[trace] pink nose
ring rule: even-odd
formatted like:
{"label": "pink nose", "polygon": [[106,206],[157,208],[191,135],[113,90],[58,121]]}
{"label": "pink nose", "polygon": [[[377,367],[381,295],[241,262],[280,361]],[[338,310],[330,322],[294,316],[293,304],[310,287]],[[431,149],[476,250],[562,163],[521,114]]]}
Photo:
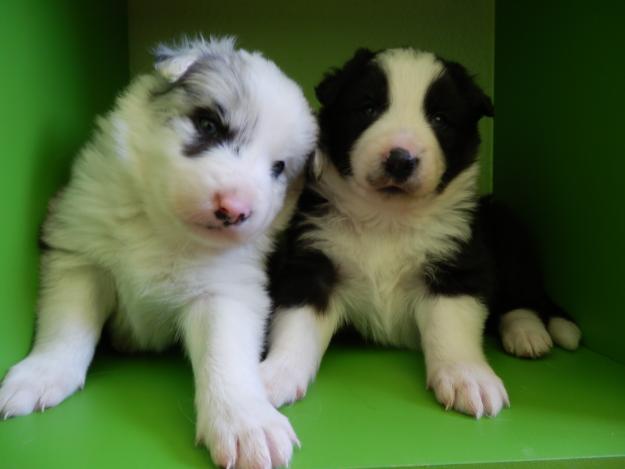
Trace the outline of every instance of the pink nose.
{"label": "pink nose", "polygon": [[249,202],[235,195],[218,193],[215,197],[215,205],[217,208],[214,212],[215,217],[225,226],[237,225],[242,223],[251,216],[251,210]]}

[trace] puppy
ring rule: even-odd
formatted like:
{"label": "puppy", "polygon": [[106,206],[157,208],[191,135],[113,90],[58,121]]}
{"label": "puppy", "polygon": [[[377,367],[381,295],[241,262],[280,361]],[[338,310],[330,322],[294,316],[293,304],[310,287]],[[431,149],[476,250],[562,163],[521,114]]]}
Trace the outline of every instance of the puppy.
{"label": "puppy", "polygon": [[[576,348],[580,331],[545,295],[525,237],[515,221],[490,200],[479,201],[476,189],[478,174],[478,121],[484,116],[493,116],[493,104],[461,65],[412,49],[394,49],[376,53],[361,49],[343,67],[329,73],[315,90],[320,103],[320,144],[313,169],[316,178],[303,193],[294,219],[271,263],[271,289],[276,309],[271,330],[269,351],[260,371],[273,403],[278,406],[301,397],[314,376],[331,337],[342,324],[351,324],[364,336],[386,345],[414,348],[420,344],[425,356],[428,384],[442,405],[476,417],[496,415],[509,401],[504,385],[488,364],[482,349],[482,336],[489,309],[502,317],[501,325],[505,348],[516,355],[541,355],[551,347],[551,337],[563,347]],[[538,315],[549,319],[550,336]]]}
{"label": "puppy", "polygon": [[57,405],[82,386],[104,323],[108,321],[116,344],[125,349],[159,351],[181,340],[192,362],[196,387],[197,439],[208,447],[216,464],[227,467],[268,467],[288,464],[296,437],[287,419],[273,408],[266,395],[259,372],[260,355],[270,306],[264,262],[275,232],[287,223],[297,199],[299,177],[316,141],[316,122],[299,87],[262,55],[235,49],[233,39],[188,41],[176,48],[158,47],[155,73],[138,77],[118,99],[113,112],[98,121],[98,130],[74,163],[71,182],[52,203],[42,238],[49,247],[42,260],[36,339],[28,357],[10,369],[0,390],[0,412],[6,418]]}

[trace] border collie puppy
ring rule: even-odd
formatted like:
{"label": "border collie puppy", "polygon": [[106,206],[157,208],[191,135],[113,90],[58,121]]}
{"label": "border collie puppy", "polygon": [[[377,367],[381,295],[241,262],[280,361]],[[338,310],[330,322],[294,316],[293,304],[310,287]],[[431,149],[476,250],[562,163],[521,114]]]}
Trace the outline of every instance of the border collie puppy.
{"label": "border collie puppy", "polygon": [[317,124],[300,88],[263,55],[235,49],[233,39],[228,39],[188,41],[175,48],[159,47],[155,73],[138,77],[118,99],[113,112],[98,121],[97,132],[75,161],[70,183],[52,203],[42,238],[50,249],[43,255],[37,329],[34,346],[28,357],[10,369],[0,389],[0,412],[5,418],[55,406],[84,385],[86,373],[104,324],[108,321],[114,341],[124,349],[159,351],[180,340],[184,345],[192,363],[196,387],[197,439],[208,447],[216,464],[226,467],[261,468],[287,465],[297,440],[289,422],[269,402],[258,370],[270,307],[264,262],[276,232],[287,224],[302,186],[302,175],[307,156],[314,152]]}
{"label": "border collie puppy", "polygon": [[394,49],[375,53],[361,48],[341,69],[330,71],[316,89],[320,110],[320,145],[313,166],[315,179],[300,197],[298,211],[271,262],[271,289],[276,309],[271,329],[269,351],[261,369],[272,402],[277,406],[301,397],[315,374],[331,337],[341,325],[352,324],[361,334],[381,344],[413,348],[420,344],[425,356],[428,384],[442,405],[476,417],[496,415],[509,402],[505,387],[486,361],[482,348],[483,331],[489,310],[500,317],[504,348],[517,356],[537,356],[547,352],[554,341],[565,348],[577,347],[580,331],[546,296],[524,235],[515,220],[487,199],[480,201],[475,190],[478,176],[478,121],[484,116],[493,116],[493,104],[461,65],[414,49]]}

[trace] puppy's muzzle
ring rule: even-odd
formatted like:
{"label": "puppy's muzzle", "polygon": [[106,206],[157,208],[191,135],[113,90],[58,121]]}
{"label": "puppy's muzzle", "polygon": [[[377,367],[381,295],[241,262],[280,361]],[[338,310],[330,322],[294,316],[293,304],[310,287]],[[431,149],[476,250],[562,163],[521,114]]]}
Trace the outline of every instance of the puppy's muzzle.
{"label": "puppy's muzzle", "polygon": [[409,177],[413,174],[420,161],[407,150],[403,148],[392,148],[383,164],[385,173],[394,183],[401,184],[408,180]]}

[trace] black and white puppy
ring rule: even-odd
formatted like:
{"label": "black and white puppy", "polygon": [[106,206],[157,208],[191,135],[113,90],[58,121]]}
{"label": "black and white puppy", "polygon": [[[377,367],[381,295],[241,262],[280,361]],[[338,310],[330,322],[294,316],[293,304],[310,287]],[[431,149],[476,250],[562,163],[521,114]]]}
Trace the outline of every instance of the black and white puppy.
{"label": "black and white puppy", "polygon": [[276,233],[287,225],[302,187],[302,174],[307,159],[314,149],[318,127],[300,87],[260,53],[237,49],[232,38],[187,41],[176,47],[159,47],[154,72],[137,77],[118,99],[112,112],[99,120],[97,130],[74,163],[71,181],[52,203],[42,238],[49,248],[42,258],[37,332],[32,352],[8,372],[0,388],[0,415],[5,418],[55,406],[84,385],[87,371],[104,324],[108,322],[114,342],[125,349],[160,350],[182,341],[192,363],[196,387],[197,441],[208,447],[216,464],[230,468],[267,468],[287,465],[297,440],[289,421],[268,401],[259,372],[260,355],[271,306],[264,263]]}
{"label": "black and white puppy", "polygon": [[[315,179],[299,200],[299,210],[271,262],[273,296],[276,310],[272,325],[268,355],[260,368],[272,402],[277,406],[303,396],[334,333],[342,324],[351,323],[359,332],[381,344],[414,348],[420,344],[425,356],[428,384],[443,405],[474,416],[495,415],[510,402],[503,384],[486,361],[481,343],[489,310],[500,316],[504,347],[519,356],[544,354],[552,346],[551,338],[566,348],[577,347],[580,331],[545,295],[527,242],[517,222],[489,200],[479,200],[477,193],[479,132],[478,121],[484,116],[494,116],[490,98],[476,85],[463,66],[414,49],[394,49],[376,53],[362,49],[340,69],[330,72],[315,90],[320,103],[320,146],[313,165]],[[548,333],[542,321],[552,317],[549,326]]]}

